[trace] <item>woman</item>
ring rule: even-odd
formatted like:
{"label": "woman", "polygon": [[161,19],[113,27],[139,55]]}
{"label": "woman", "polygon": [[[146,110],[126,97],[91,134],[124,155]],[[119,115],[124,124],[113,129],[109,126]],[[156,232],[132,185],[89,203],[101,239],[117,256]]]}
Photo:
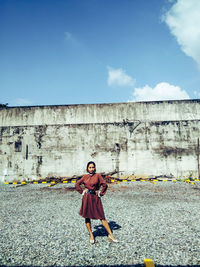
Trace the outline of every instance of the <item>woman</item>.
{"label": "woman", "polygon": [[[90,237],[90,243],[94,245],[94,238],[91,227],[91,219],[100,219],[103,225],[108,233],[108,240],[114,242],[118,242],[113,235],[106,219],[105,218],[103,207],[101,200],[101,196],[103,196],[106,192],[107,188],[107,184],[106,183],[100,174],[96,173],[96,166],[94,162],[90,161],[87,165],[87,169],[86,169],[89,174],[85,175],[76,183],[75,187],[78,192],[83,195],[82,199],[82,203],[80,211],[80,215],[85,218],[86,227],[87,227]],[[80,185],[84,184],[85,189],[83,190]],[[101,185],[102,187],[101,191],[99,191]]]}

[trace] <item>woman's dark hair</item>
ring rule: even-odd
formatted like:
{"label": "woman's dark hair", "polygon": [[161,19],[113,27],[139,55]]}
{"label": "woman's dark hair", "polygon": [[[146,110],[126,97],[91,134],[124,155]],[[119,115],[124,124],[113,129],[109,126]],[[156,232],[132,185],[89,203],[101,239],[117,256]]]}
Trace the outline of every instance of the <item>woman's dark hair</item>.
{"label": "woman's dark hair", "polygon": [[87,164],[86,170],[88,173],[88,168],[90,164],[93,164],[95,168],[95,173],[96,171],[96,165],[93,161],[89,161]]}

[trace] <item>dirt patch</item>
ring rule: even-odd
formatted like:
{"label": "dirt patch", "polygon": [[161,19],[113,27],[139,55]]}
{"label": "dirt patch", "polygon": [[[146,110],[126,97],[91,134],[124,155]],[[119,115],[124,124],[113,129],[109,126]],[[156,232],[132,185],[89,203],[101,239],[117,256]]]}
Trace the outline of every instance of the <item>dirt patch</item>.
{"label": "dirt patch", "polygon": [[63,188],[49,187],[43,187],[45,188],[40,188],[40,191],[52,191],[56,192],[61,193],[73,192],[76,191],[75,187],[69,187]]}
{"label": "dirt patch", "polygon": [[200,187],[198,186],[194,187],[191,188],[196,191],[197,195],[200,195]]}
{"label": "dirt patch", "polygon": [[127,186],[125,186],[113,187],[110,183],[108,186],[108,190],[112,192],[121,191],[126,191],[131,190],[131,188]]}

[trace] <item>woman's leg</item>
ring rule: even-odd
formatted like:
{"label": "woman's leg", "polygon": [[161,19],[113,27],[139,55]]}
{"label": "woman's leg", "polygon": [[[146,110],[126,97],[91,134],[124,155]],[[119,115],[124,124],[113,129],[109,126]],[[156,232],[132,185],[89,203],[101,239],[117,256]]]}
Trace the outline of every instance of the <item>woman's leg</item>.
{"label": "woman's leg", "polygon": [[111,231],[110,227],[106,219],[103,219],[101,220],[102,224],[108,233],[109,237],[110,235],[112,239],[116,240],[114,236]]}
{"label": "woman's leg", "polygon": [[94,237],[92,231],[91,224],[91,220],[88,218],[85,219],[86,226],[88,230],[90,237],[91,240],[94,240]]}

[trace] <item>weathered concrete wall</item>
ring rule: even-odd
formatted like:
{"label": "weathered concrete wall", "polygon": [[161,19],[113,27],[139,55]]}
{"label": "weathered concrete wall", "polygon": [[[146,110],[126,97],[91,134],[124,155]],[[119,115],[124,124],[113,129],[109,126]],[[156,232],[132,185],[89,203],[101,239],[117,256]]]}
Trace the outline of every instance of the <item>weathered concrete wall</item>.
{"label": "weathered concrete wall", "polygon": [[[67,176],[85,173],[85,168],[86,164],[89,160],[93,160],[97,163],[98,171],[109,172],[118,169],[123,173],[128,174],[160,176],[158,175],[173,175],[182,178],[190,174],[197,176],[198,157],[197,144],[197,140],[199,136],[200,124],[200,119],[190,120],[173,120],[155,121],[151,120],[146,107],[144,111],[140,110],[142,115],[139,117],[139,111],[135,108],[135,114],[138,112],[136,121],[133,121],[135,117],[126,112],[130,109],[130,103],[125,104],[119,104],[119,109],[116,115],[112,109],[112,105],[101,106],[102,114],[109,112],[104,118],[103,114],[99,117],[100,123],[86,123],[86,119],[83,123],[76,124],[75,116],[72,124],[61,124],[62,118],[68,118],[63,115],[75,110],[73,105],[70,112],[70,106],[58,106],[58,115],[56,112],[56,107],[42,107],[40,116],[39,107],[35,108],[20,108],[4,109],[0,111],[2,124],[5,126],[0,127],[0,180],[7,181],[30,179],[37,179],[41,177],[54,176]],[[155,106],[154,117],[164,118],[167,119],[167,112],[164,116],[160,110],[169,110],[168,106],[172,105],[174,112],[168,114],[170,118],[180,117],[192,117],[193,111],[196,118],[199,110],[195,110],[199,105],[199,101],[183,101],[177,102],[170,104],[167,102],[153,102],[152,107],[152,112]],[[22,120],[24,112],[30,114],[31,118],[27,118],[27,126],[23,126],[24,122]],[[84,118],[83,106],[80,104],[80,110],[76,113]],[[38,121],[41,123],[45,121],[44,110],[48,119],[41,125],[34,125]],[[148,117],[148,121],[140,121],[139,119],[144,117],[144,113]],[[57,121],[52,120],[49,124],[51,117],[54,111]],[[86,112],[86,117],[92,120],[93,116]],[[109,122],[115,118],[118,122]],[[114,104],[115,111],[118,104]],[[134,105],[138,108],[138,102]],[[34,110],[32,116],[30,110]],[[86,106],[90,109],[90,105],[84,105]],[[17,125],[22,123],[22,127]],[[122,108],[125,107],[126,113]],[[96,120],[98,115],[96,111]],[[54,121],[55,125],[51,125]]]}
{"label": "weathered concrete wall", "polygon": [[136,120],[143,121],[151,121],[196,120],[200,119],[200,100],[186,100],[182,101],[164,101],[129,103],[98,104],[86,105],[77,105],[55,106],[24,107],[0,109],[0,126],[17,126],[40,125],[76,124],[122,122],[123,120],[136,121]]}

